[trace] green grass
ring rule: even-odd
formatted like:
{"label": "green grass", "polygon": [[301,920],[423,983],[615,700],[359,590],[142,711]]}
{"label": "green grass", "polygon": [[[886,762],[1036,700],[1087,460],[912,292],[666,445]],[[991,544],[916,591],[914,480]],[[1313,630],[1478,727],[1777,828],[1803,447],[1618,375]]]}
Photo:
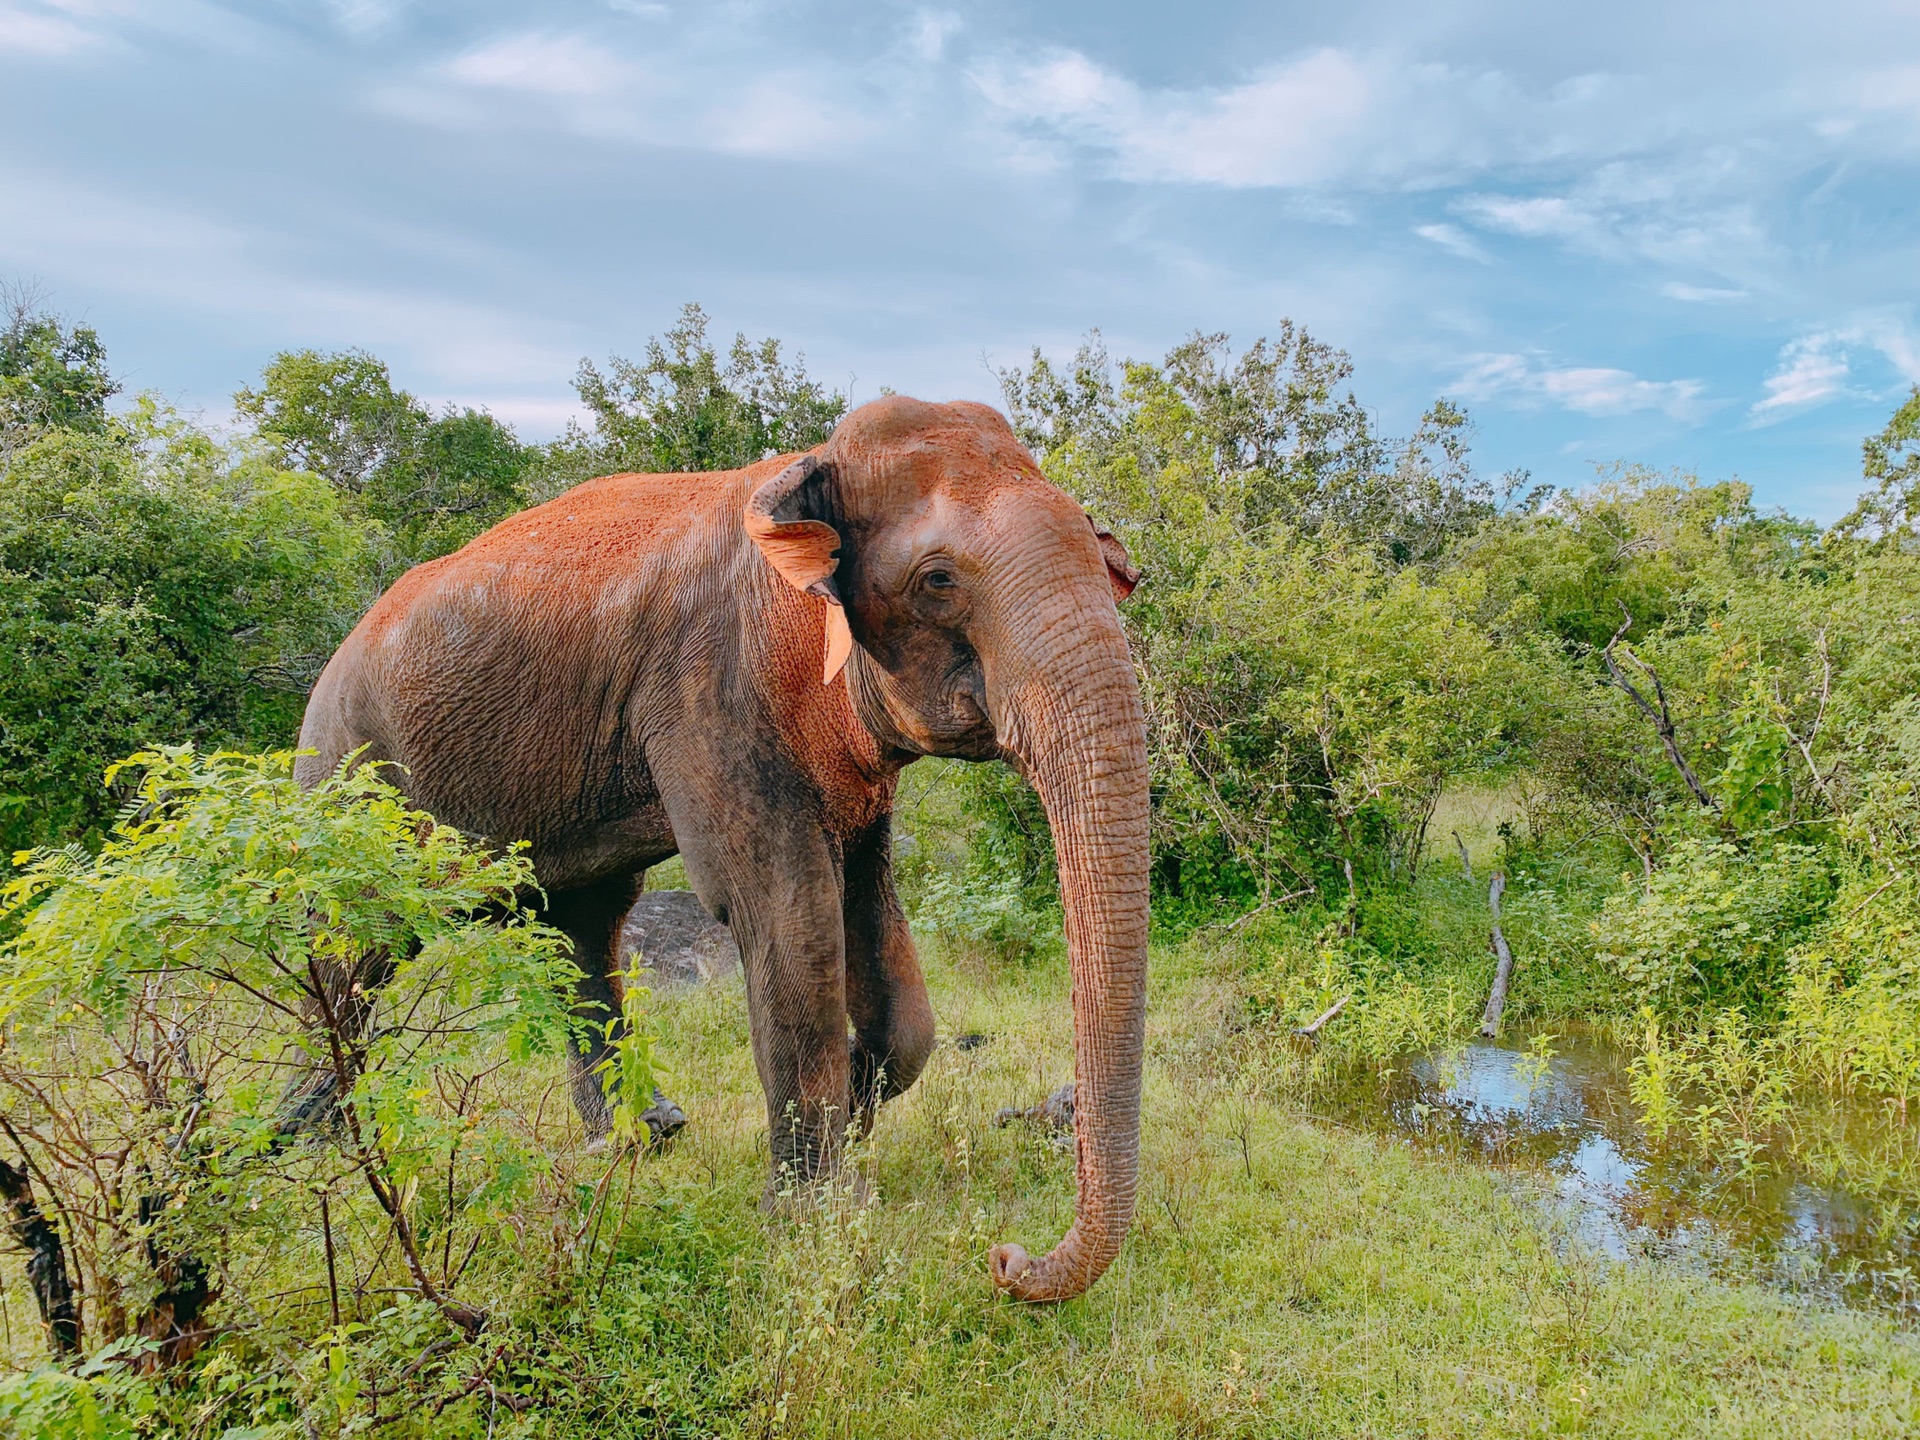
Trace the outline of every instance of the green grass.
{"label": "green grass", "polygon": [[[1581,1253],[1552,1234],[1524,1181],[1303,1119],[1286,1043],[1246,1028],[1220,956],[1199,945],[1155,958],[1139,1222],[1118,1263],[1084,1300],[1027,1310],[995,1296],[985,1276],[985,1249],[1002,1238],[1044,1248],[1071,1218],[1071,1158],[1028,1129],[991,1126],[999,1106],[1029,1103],[1071,1073],[1064,966],[996,974],[975,963],[930,965],[943,1039],[972,1030],[992,1037],[970,1053],[943,1043],[919,1085],[887,1110],[858,1165],[869,1183],[778,1214],[762,1214],[764,1118],[738,985],[659,1003],[676,1094],[695,1121],[674,1152],[633,1165],[585,1154],[557,1117],[553,1075],[528,1069],[513,1082],[557,1153],[548,1208],[483,1244],[461,1292],[494,1312],[478,1344],[418,1358],[446,1328],[377,1294],[363,1303],[374,1319],[329,1365],[266,1335],[325,1324],[312,1307],[215,1347],[192,1391],[148,1398],[186,1433],[219,1435],[255,1402],[219,1398],[239,1377],[283,1373],[284,1434],[338,1434],[345,1419],[394,1435],[1245,1436],[1898,1436],[1920,1430],[1920,1344],[1878,1317],[1796,1310],[1774,1295],[1647,1265],[1617,1266]],[[581,1197],[615,1164],[599,1242],[569,1247]],[[21,1340],[19,1272],[9,1271],[15,1338]]]}

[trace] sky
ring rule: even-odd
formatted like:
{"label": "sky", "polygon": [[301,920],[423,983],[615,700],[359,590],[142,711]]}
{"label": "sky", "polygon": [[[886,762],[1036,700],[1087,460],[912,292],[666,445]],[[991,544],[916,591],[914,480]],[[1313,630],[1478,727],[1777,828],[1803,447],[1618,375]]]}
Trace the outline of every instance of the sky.
{"label": "sky", "polygon": [[1920,2],[1555,4],[1454,0],[977,3],[934,7],[883,0],[556,0],[538,5],[479,0],[0,0],[0,279],[36,285],[58,311],[98,327],[129,390],[151,389],[214,422],[277,350],[363,347],[424,400],[484,407],[538,439],[579,413],[570,380],[581,358],[636,353],[694,299],[724,334],[777,335],[856,402],[889,388],[929,398],[998,398],[995,368],[1024,363],[1034,345],[1063,358],[1095,327],[1115,355],[1154,359],[1196,329],[1250,341],[1290,318],[1353,356],[1355,391],[1386,434],[1406,434],[1437,395],[1470,410],[1480,468],[1576,486],[1618,460],[1749,481],[1760,503],[1831,521],[1859,490],[1859,450],[1920,376]]}

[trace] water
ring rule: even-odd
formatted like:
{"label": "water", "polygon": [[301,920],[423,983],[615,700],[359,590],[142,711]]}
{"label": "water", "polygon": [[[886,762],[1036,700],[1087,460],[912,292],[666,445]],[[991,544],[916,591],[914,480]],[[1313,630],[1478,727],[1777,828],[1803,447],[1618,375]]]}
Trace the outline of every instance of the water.
{"label": "water", "polygon": [[1556,1053],[1545,1060],[1492,1043],[1405,1058],[1385,1079],[1369,1074],[1352,1078],[1314,1107],[1342,1123],[1398,1133],[1412,1142],[1544,1175],[1576,1237],[1616,1259],[1656,1256],[1723,1276],[1758,1279],[1797,1295],[1890,1311],[1911,1324],[1920,1320],[1920,1138],[1904,1117],[1884,1106],[1835,1104],[1805,1107],[1772,1132],[1757,1162],[1741,1165],[1738,1153],[1710,1153],[1681,1132],[1656,1141],[1642,1126],[1629,1096],[1626,1054],[1596,1036],[1556,1040]]}

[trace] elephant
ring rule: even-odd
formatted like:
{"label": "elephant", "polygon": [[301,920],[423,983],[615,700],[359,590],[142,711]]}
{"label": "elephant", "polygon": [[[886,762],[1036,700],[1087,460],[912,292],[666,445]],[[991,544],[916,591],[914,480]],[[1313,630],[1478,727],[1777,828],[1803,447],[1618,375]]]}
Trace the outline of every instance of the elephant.
{"label": "elephant", "polygon": [[[700,902],[737,938],[774,1171],[820,1178],[838,1166],[849,1122],[870,1126],[876,1106],[912,1085],[935,1047],[934,1014],[892,874],[891,810],[901,769],[924,755],[1010,762],[1036,789],[1053,827],[1071,969],[1076,1082],[1077,1212],[1067,1235],[1038,1259],[1013,1242],[990,1252],[992,1281],[1021,1301],[1055,1301],[1082,1294],[1112,1262],[1132,1222],[1138,1174],[1148,919],[1148,784],[1143,705],[1117,605],[1140,579],[1121,544],[1048,479],[1002,415],[984,404],[887,397],[851,410],[820,447],[727,472],[599,477],[499,523],[456,552],[405,572],[364,617],[319,676],[304,717],[297,775],[309,784],[343,763],[386,762],[410,801],[449,826],[498,842],[528,841],[544,918],[570,938],[582,976],[578,1004],[620,1013],[615,934],[648,869],[678,853]],[[604,1134],[609,1118],[594,1073],[604,1041],[572,1056],[574,1100],[591,1133]]]}

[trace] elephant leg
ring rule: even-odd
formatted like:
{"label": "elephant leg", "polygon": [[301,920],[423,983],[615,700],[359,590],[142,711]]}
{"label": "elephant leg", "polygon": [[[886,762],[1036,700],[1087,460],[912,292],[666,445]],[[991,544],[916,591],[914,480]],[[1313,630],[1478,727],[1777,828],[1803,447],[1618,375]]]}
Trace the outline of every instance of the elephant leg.
{"label": "elephant leg", "polygon": [[885,821],[848,848],[845,856],[844,915],[848,1014],[853,1026],[850,1060],[852,1099],[863,1131],[870,1128],[878,1105],[908,1089],[921,1072],[935,1045],[934,1017],[908,925],[892,881],[890,825]]}
{"label": "elephant leg", "polygon": [[641,876],[615,876],[585,887],[550,895],[542,918],[567,936],[573,945],[573,959],[581,974],[575,988],[575,1013],[592,1027],[588,1036],[569,1047],[573,1100],[591,1141],[603,1141],[611,1128],[611,1112],[596,1069],[610,1052],[607,1024],[615,1021],[615,1036],[624,998],[617,969],[618,929],[638,893]]}
{"label": "elephant leg", "polygon": [[[352,965],[327,960],[316,965],[314,971],[322,990],[303,1003],[302,1012],[309,1032],[335,1029],[346,1053],[352,1057],[364,1041],[367,1025],[373,1014],[377,991],[391,979],[397,967],[390,951],[375,949]],[[338,1104],[342,1097],[340,1077],[331,1063],[315,1061],[304,1066],[286,1083],[276,1117],[279,1143],[305,1132],[325,1129],[338,1121]],[[419,952],[417,940],[406,949],[408,959]]]}

